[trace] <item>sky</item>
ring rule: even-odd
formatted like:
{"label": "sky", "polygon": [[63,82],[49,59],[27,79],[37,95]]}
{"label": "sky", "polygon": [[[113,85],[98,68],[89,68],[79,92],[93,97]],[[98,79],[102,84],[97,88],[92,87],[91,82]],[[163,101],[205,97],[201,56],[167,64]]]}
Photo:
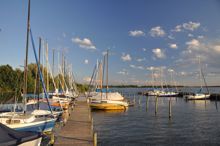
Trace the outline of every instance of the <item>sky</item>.
{"label": "sky", "polygon": [[[159,84],[161,79],[168,84],[174,83],[184,85],[200,85],[199,70],[202,67],[208,85],[219,85],[220,81],[220,1],[216,0],[203,1],[197,0],[119,0],[31,0],[31,18],[30,22],[36,46],[38,46],[38,38],[42,37],[49,47],[49,56],[50,64],[52,64],[52,50],[55,49],[55,63],[58,67],[58,54],[65,54],[68,63],[72,65],[76,81],[82,83],[88,83],[97,59],[103,59],[104,53],[108,48],[110,52],[109,61],[109,80],[110,84],[121,85],[129,84],[146,85],[151,85],[154,76],[154,83]],[[24,63],[25,55],[27,12],[28,0],[1,0],[0,9],[0,65],[10,64],[14,68],[20,68]],[[32,47],[30,44],[28,62],[35,62]],[[201,64],[200,67],[198,61],[200,57]],[[171,81],[171,73],[173,78]]]}

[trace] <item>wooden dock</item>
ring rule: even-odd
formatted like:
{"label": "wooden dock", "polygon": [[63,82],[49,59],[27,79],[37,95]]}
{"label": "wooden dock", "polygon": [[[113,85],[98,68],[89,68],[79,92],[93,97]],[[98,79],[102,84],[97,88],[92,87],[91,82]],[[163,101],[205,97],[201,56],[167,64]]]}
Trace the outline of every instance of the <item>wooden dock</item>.
{"label": "wooden dock", "polygon": [[91,119],[91,112],[87,103],[85,97],[79,97],[77,100],[76,105],[70,113],[71,114],[65,126],[63,127],[58,135],[55,139],[55,141],[54,145],[57,146],[65,145],[84,146],[92,146],[94,145],[93,136],[93,123]]}

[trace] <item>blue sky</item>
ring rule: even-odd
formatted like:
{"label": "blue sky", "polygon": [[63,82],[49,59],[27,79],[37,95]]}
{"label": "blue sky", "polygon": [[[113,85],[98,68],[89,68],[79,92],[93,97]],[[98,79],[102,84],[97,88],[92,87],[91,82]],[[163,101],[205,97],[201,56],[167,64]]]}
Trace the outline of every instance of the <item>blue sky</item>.
{"label": "blue sky", "polygon": [[[154,70],[154,76],[159,83],[160,75],[159,69],[163,67],[164,80],[169,83],[170,81],[170,72],[174,73],[174,77],[178,84],[199,85],[198,72],[198,56],[200,56],[203,68],[209,85],[219,85],[220,79],[219,73],[220,73],[220,2],[216,0],[203,1],[199,0],[185,0],[181,1],[173,0],[89,0],[31,0],[31,26],[35,39],[35,45],[37,46],[39,36],[43,37],[49,43],[50,61],[52,58],[52,49],[57,49],[56,54],[64,50],[68,62],[72,63],[77,82],[86,82],[91,74],[97,59],[103,59],[103,53],[106,49],[110,49],[109,66],[109,77],[112,84],[151,84],[151,71]],[[0,58],[0,64],[10,64],[15,68],[24,63],[26,34],[27,4],[27,0],[21,0],[17,1],[11,0],[2,0],[0,7],[0,49],[1,53]],[[29,47],[29,62],[34,62],[32,47]]]}

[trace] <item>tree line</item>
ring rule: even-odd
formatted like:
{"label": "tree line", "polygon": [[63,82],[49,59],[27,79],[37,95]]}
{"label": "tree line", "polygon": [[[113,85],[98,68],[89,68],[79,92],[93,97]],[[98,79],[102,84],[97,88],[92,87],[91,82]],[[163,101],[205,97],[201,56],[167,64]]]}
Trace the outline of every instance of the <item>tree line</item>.
{"label": "tree line", "polygon": [[[8,65],[1,65],[0,68],[0,93],[13,92],[21,92],[23,91],[24,79],[24,71],[19,68],[13,69],[10,65],[6,64]],[[33,63],[29,64],[28,63],[27,72],[27,93],[32,93],[36,92],[37,76],[38,72],[37,71],[37,65]],[[88,87],[88,85],[84,85],[77,83],[76,83],[78,91],[80,92],[84,92],[87,91]],[[57,87],[59,87],[60,90],[61,88],[60,81],[63,77],[62,78],[60,73],[53,78]],[[48,78],[49,80],[49,89],[50,91],[54,91],[55,90],[54,87],[52,80],[50,73]],[[44,75],[44,81],[46,85],[47,74],[47,70],[44,66],[44,69],[41,65],[41,70]],[[67,78],[68,77],[64,76],[66,82],[68,82]],[[40,88],[42,91],[42,84],[40,84]]]}

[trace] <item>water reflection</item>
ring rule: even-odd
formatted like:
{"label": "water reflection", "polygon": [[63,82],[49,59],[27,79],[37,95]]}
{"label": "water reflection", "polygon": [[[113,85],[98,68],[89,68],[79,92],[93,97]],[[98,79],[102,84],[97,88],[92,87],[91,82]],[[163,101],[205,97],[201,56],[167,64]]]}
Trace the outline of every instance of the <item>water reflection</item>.
{"label": "water reflection", "polygon": [[[220,121],[220,117],[218,111],[218,101],[201,100],[195,101],[186,101],[181,98],[158,98],[157,116],[155,116],[155,105],[156,97],[150,97],[142,96],[139,105],[139,98],[136,94],[136,104],[134,107],[130,107],[127,111],[112,112],[108,113],[100,111],[98,112],[93,112],[94,124],[95,129],[98,133],[98,145],[129,145],[133,146],[140,145],[198,145],[220,145],[219,136]],[[172,110],[172,116],[169,121],[169,100],[171,100]],[[129,89],[130,93],[130,99],[133,100],[133,93],[137,92],[137,89]]]}

